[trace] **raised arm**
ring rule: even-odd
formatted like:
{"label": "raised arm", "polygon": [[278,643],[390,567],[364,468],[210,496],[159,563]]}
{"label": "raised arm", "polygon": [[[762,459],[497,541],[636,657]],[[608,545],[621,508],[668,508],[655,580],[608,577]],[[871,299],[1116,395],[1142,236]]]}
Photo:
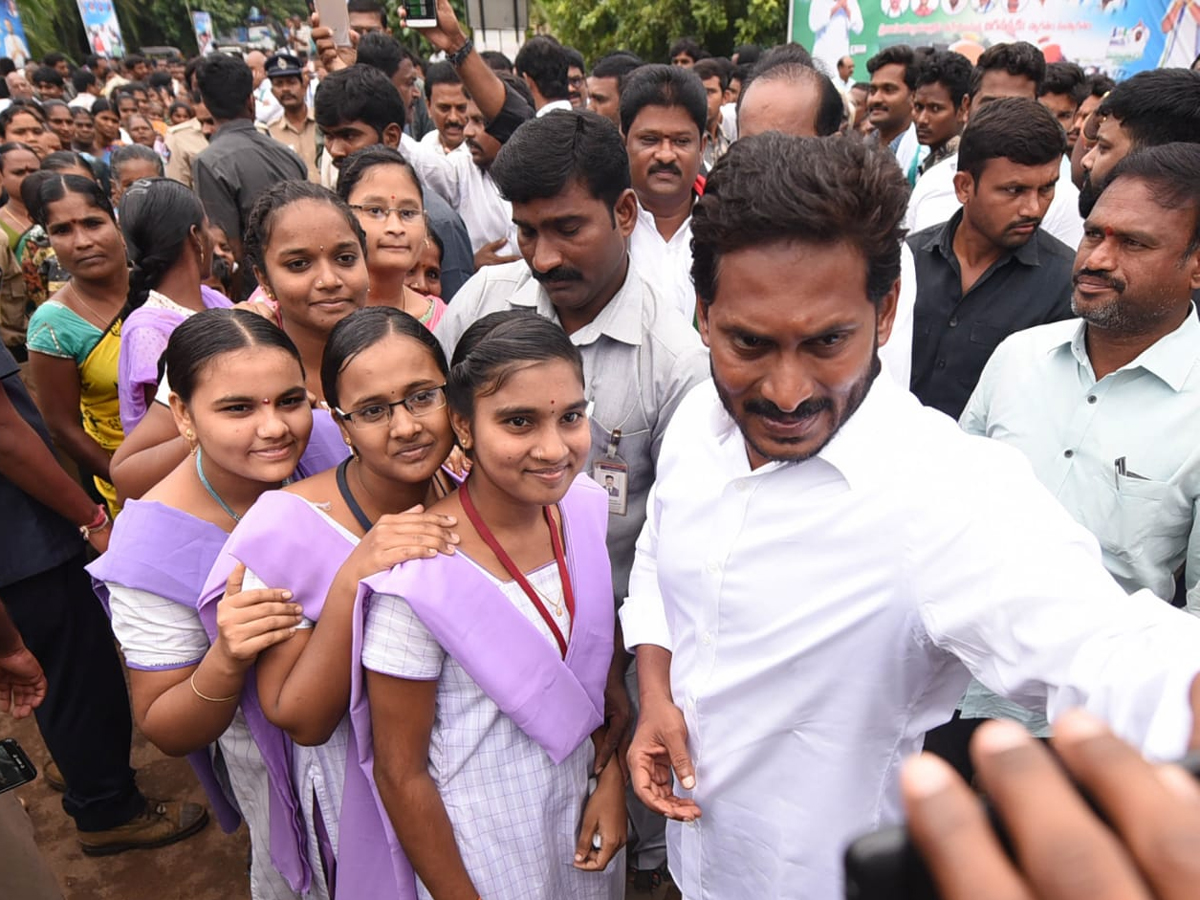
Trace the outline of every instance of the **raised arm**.
{"label": "raised arm", "polygon": [[188,454],[188,443],[179,433],[169,408],[160,403],[151,401],[143,418],[117,449],[112,458],[110,466],[111,480],[123,500],[138,499],[152,488],[184,460]]}

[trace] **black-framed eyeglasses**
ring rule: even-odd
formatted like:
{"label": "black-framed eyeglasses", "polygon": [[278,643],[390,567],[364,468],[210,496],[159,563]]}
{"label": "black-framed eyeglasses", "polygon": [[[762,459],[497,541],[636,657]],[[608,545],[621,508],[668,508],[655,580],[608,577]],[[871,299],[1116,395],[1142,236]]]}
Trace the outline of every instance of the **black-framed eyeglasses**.
{"label": "black-framed eyeglasses", "polygon": [[385,221],[392,212],[396,213],[402,222],[407,224],[414,222],[423,216],[423,212],[417,209],[409,208],[387,207],[374,204],[370,205],[351,205],[350,207],[353,211],[363,213],[368,217],[377,221]]}
{"label": "black-framed eyeglasses", "polygon": [[424,388],[402,399],[391,402],[372,403],[357,410],[347,412],[335,407],[335,412],[345,421],[361,426],[380,425],[391,421],[395,407],[402,406],[414,417],[421,417],[446,405],[445,384],[436,387]]}

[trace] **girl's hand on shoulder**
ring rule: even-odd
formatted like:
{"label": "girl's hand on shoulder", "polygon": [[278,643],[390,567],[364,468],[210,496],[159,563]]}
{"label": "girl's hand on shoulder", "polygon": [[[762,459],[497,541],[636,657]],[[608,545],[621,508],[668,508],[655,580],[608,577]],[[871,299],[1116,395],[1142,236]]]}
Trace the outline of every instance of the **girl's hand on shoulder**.
{"label": "girl's hand on shoulder", "polygon": [[452,555],[461,538],[453,529],[457,521],[455,517],[425,512],[423,506],[418,505],[403,513],[382,515],[352,553],[342,568],[339,578],[344,574],[356,582],[410,560],[433,557],[439,553]]}
{"label": "girl's hand on shoulder", "polygon": [[266,589],[242,590],[246,567],[239,562],[227,581],[225,594],[217,605],[217,644],[233,662],[246,666],[252,664],[259,654],[268,648],[291,638],[302,619],[302,609],[298,604],[289,602],[293,593],[284,589]]}

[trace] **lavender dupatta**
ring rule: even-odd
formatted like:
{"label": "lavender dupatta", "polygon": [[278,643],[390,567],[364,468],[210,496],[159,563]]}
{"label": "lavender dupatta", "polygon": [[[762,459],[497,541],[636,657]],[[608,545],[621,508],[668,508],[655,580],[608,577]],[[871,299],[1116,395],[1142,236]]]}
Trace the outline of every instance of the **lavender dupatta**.
{"label": "lavender dupatta", "polygon": [[[206,580],[199,603],[200,618],[212,638],[216,634],[216,611],[230,573],[240,561],[268,585],[293,591],[293,601],[302,605],[306,618],[318,619],[332,580],[354,546],[335,530],[301,497],[282,491],[270,491],[263,493],[225,542]],[[292,743],[289,737],[265,718],[258,696],[254,669],[249,670],[240,702],[247,725],[264,761],[269,777],[272,862],[296,891],[309,889],[312,875],[307,848],[307,833],[292,778]],[[366,896],[348,892],[349,897]]]}
{"label": "lavender dupatta", "polygon": [[[195,610],[207,574],[228,536],[220,527],[155,501],[132,500],[126,504],[114,523],[108,551],[87,567],[96,593],[111,618],[110,597],[106,582],[152,593]],[[190,754],[188,758],[224,831],[230,833],[236,829],[241,820],[240,814],[225,792],[216,776],[206,747]]]}
{"label": "lavender dupatta", "polygon": [[[361,661],[365,620],[372,594],[402,595],[447,653],[455,659],[499,707],[558,765],[603,722],[603,692],[612,652],[614,620],[610,565],[605,544],[608,512],[607,492],[581,474],[559,505],[563,521],[568,567],[577,603],[566,659],[473,564],[460,555],[415,560],[361,582],[356,603],[352,660]],[[349,759],[343,799],[343,821],[351,812],[353,820],[386,833],[395,883],[407,885],[413,876],[375,784],[371,722],[363,668],[359,662],[352,668]],[[361,867],[375,877],[386,876],[379,853],[366,853],[342,832],[338,869]]]}

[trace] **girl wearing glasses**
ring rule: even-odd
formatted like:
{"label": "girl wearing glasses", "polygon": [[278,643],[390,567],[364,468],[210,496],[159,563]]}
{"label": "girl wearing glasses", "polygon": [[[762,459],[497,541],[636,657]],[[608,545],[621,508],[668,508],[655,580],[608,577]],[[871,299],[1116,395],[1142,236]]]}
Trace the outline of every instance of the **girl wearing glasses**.
{"label": "girl wearing glasses", "polygon": [[455,518],[462,539],[456,555],[429,555],[367,580],[360,591],[362,631],[352,658],[361,659],[352,690],[351,713],[361,766],[347,775],[348,796],[357,779],[374,780],[380,820],[391,826],[417,877],[419,898],[481,897],[539,900],[623,897],[625,807],[622,772],[615,758],[606,765],[589,797],[595,742],[603,739],[603,691],[612,650],[613,618],[610,569],[605,542],[608,494],[581,474],[590,446],[581,358],[562,328],[530,312],[512,311],[485,316],[465,332],[456,350],[447,388],[452,426],[474,464],[460,490],[437,501],[429,511]]}
{"label": "girl wearing glasses", "polygon": [[[398,887],[387,864],[380,875],[372,870],[389,857],[384,831],[374,819],[355,814],[355,808],[373,809],[370,795],[342,797],[350,736],[345,720],[349,704],[353,606],[359,580],[408,560],[453,551],[455,518],[422,511],[455,489],[455,482],[442,466],[455,443],[445,399],[446,363],[439,344],[415,318],[386,306],[355,311],[331,330],[320,372],[324,395],[352,455],[339,466],[262,496],[232,535],[208,581],[214,597],[239,562],[248,568],[242,585],[248,590],[272,585],[289,587],[306,615],[293,639],[263,652],[257,664],[257,699],[264,717],[295,740],[290,769],[271,772],[286,793],[282,800],[304,821],[306,846],[320,848],[319,860],[311,854],[313,883],[324,882],[342,896],[358,898],[412,896]],[[345,861],[346,847],[367,863]],[[265,740],[278,742],[283,735],[257,732]]]}
{"label": "girl wearing glasses", "polygon": [[408,313],[432,331],[444,313],[446,305],[439,297],[426,295],[406,285],[407,276],[420,260],[431,239],[424,211],[422,187],[412,165],[397,151],[382,145],[357,152],[348,157],[340,171],[338,193],[355,212],[367,238],[367,254],[370,285],[368,304],[393,307]]}

